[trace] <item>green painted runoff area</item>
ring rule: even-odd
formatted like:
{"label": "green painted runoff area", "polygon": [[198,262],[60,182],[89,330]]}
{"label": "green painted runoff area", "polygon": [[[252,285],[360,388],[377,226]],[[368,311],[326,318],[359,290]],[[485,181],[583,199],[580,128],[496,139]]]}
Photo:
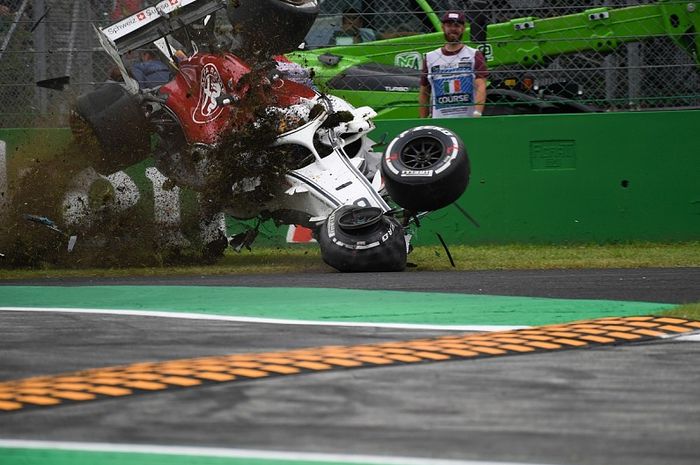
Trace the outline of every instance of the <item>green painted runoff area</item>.
{"label": "green painted runoff area", "polygon": [[580,300],[441,293],[307,288],[273,288],[190,286],[1,286],[0,291],[0,307],[32,307],[110,309],[200,313],[218,315],[315,321],[425,324],[442,325],[542,325],[609,316],[623,316],[648,314],[674,307],[674,304],[596,300]]}
{"label": "green painted runoff area", "polygon": [[[280,459],[238,458],[178,455],[137,453],[72,451],[44,449],[21,449],[9,448],[0,450],[0,464],[5,465],[119,465],[127,464],[150,465],[282,465],[290,464],[299,465],[337,465],[353,463],[340,461]],[[363,465],[375,465],[371,462],[362,461]],[[382,461],[377,461],[376,465],[381,465]]]}

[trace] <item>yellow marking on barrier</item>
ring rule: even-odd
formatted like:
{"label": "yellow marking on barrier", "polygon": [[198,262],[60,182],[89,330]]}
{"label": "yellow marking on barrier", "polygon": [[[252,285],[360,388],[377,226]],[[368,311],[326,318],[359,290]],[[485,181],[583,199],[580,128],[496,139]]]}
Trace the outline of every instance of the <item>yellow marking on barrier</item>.
{"label": "yellow marking on barrier", "polygon": [[494,339],[497,343],[502,344],[522,344],[527,342],[525,339],[509,337],[499,337]]}
{"label": "yellow marking on barrier", "polygon": [[595,335],[603,335],[607,333],[607,331],[606,330],[596,329],[591,329],[584,328],[580,329],[576,329],[576,333]]}
{"label": "yellow marking on barrier", "polygon": [[[474,351],[477,353],[492,355],[503,355],[508,354],[506,350],[491,348],[493,347],[485,347],[473,345],[469,347],[470,351]],[[446,352],[448,351],[443,351]]]}
{"label": "yellow marking on barrier", "polygon": [[99,386],[89,389],[90,392],[97,394],[114,397],[124,396],[132,394],[134,392],[130,389],[122,388],[118,387],[106,386]]}
{"label": "yellow marking on barrier", "polygon": [[666,326],[661,326],[660,329],[661,329],[672,332],[684,333],[694,331],[690,328],[685,328],[677,326],[671,325],[664,325]]}
{"label": "yellow marking on barrier", "polygon": [[402,362],[407,363],[414,363],[422,361],[422,358],[413,356],[397,354],[387,354],[386,357],[388,359]]}
{"label": "yellow marking on barrier", "polygon": [[152,390],[150,391],[166,389],[167,385],[160,383],[151,382],[143,381],[130,381],[125,383],[124,382],[124,386],[137,389],[144,390]]}
{"label": "yellow marking on barrier", "polygon": [[55,391],[51,393],[51,397],[58,397],[56,398],[78,401],[92,400],[96,398],[96,396],[92,394],[83,392],[69,391]]}
{"label": "yellow marking on barrier", "polygon": [[432,352],[426,352],[420,351],[415,353],[416,356],[436,361],[447,360],[451,358],[450,356],[438,353]]}
{"label": "yellow marking on barrier", "polygon": [[633,322],[629,322],[629,325],[633,327],[648,328],[654,328],[660,326],[660,324],[659,323],[644,321],[631,321]]}
{"label": "yellow marking on barrier", "polygon": [[200,370],[208,372],[227,372],[229,369],[229,367],[224,365],[201,364],[197,365],[197,370]]}
{"label": "yellow marking on barrier", "polygon": [[513,344],[507,344],[500,346],[504,349],[516,352],[526,353],[527,352],[532,352],[536,350],[535,348],[521,345]]}
{"label": "yellow marking on barrier", "polygon": [[10,412],[30,408],[37,408],[149,392],[188,388],[219,383],[333,370],[424,363],[449,360],[463,360],[521,354],[549,352],[566,349],[594,347],[647,340],[699,331],[700,322],[666,317],[613,317],[518,330],[489,333],[455,335],[350,346],[328,346],[273,352],[236,354],[157,362],[141,362],[126,366],[100,368],[52,376],[44,376],[12,381],[0,382],[0,412]]}
{"label": "yellow marking on barrier", "polygon": [[289,366],[283,365],[265,365],[261,366],[261,370],[274,373],[283,374],[293,374],[300,373],[301,369]]}
{"label": "yellow marking on barrier", "polygon": [[608,335],[609,336],[621,339],[630,340],[637,340],[643,338],[641,337],[643,336],[634,334],[623,332],[616,331],[614,332],[609,332]]}
{"label": "yellow marking on barrier", "polygon": [[222,382],[231,381],[237,378],[233,375],[231,375],[215,372],[201,372],[194,375],[199,378],[211,381]]}
{"label": "yellow marking on barrier", "polygon": [[301,361],[294,364],[296,366],[301,368],[305,368],[310,370],[317,371],[328,370],[332,368],[332,366],[324,363],[314,362]]}
{"label": "yellow marking on barrier", "polygon": [[414,351],[410,349],[404,349],[400,348],[390,347],[391,348],[386,348],[385,351],[386,353],[404,355],[409,355],[413,353]]}
{"label": "yellow marking on barrier", "polygon": [[44,406],[51,405],[55,405],[60,403],[60,400],[52,397],[34,396],[23,396],[21,395],[16,397],[16,400],[23,403],[38,405]]}
{"label": "yellow marking on barrier", "polygon": [[259,378],[268,376],[269,374],[266,372],[250,369],[245,369],[234,369],[230,370],[230,373],[241,376],[251,378]]}
{"label": "yellow marking on barrier", "polygon": [[355,358],[357,359],[368,364],[381,365],[386,365],[393,364],[394,362],[385,358],[368,356],[359,356]]}
{"label": "yellow marking on barrier", "polygon": [[662,331],[653,330],[645,329],[637,329],[633,330],[634,333],[655,338],[665,336],[663,335],[667,334]]}
{"label": "yellow marking on barrier", "polygon": [[476,356],[480,355],[479,354],[478,352],[466,350],[456,349],[449,349],[442,351],[445,353],[452,355],[468,358]]}
{"label": "yellow marking on barrier", "polygon": [[582,341],[566,338],[557,338],[552,340],[552,342],[563,344],[575,347],[583,347],[588,345],[588,343],[584,341]]}
{"label": "yellow marking on barrier", "polygon": [[323,359],[323,362],[331,365],[335,365],[343,367],[358,367],[363,365],[363,363],[358,361],[345,359],[343,358],[337,358],[332,357]]}
{"label": "yellow marking on barrier", "polygon": [[202,384],[202,382],[196,379],[183,377],[173,376],[169,376],[167,377],[163,377],[160,381],[163,383],[180,386],[187,387],[194,386]]}
{"label": "yellow marking on barrier", "polygon": [[580,339],[581,339],[602,344],[607,344],[611,343],[616,342],[614,338],[596,336],[592,335],[584,335],[586,336],[581,336]]}
{"label": "yellow marking on barrier", "polygon": [[0,401],[0,410],[5,411],[12,411],[22,409],[24,406],[24,404],[20,402],[2,401]]}
{"label": "yellow marking on barrier", "polygon": [[633,330],[634,328],[630,326],[616,325],[608,325],[604,327],[606,328],[605,329],[609,331],[616,331],[627,332]]}
{"label": "yellow marking on barrier", "polygon": [[655,320],[661,323],[682,324],[687,324],[688,320],[683,319],[679,318],[665,317],[660,317],[662,318],[658,318]]}
{"label": "yellow marking on barrier", "polygon": [[560,349],[561,345],[548,342],[534,341],[529,341],[531,342],[527,342],[527,345],[538,348],[551,350]]}

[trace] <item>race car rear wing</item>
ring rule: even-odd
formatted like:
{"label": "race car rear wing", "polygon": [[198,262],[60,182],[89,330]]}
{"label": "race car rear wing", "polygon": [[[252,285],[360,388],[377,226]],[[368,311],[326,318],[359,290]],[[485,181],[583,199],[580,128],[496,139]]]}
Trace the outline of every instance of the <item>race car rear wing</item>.
{"label": "race car rear wing", "polygon": [[149,7],[104,28],[100,28],[99,32],[107,38],[112,43],[118,54],[124,54],[142,47],[166,36],[215,12],[226,7],[228,0],[164,0],[153,6]]}

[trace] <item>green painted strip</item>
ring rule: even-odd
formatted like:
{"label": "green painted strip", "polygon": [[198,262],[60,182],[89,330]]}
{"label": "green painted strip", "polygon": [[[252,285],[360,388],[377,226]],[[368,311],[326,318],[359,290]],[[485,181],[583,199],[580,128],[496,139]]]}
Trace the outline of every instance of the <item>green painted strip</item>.
{"label": "green painted strip", "polygon": [[[0,464],[5,465],[121,465],[125,464],[136,465],[270,465],[338,465],[349,462],[310,461],[271,459],[216,457],[158,454],[134,453],[114,453],[77,451],[22,449],[0,449]],[[368,461],[366,465],[372,465]],[[376,465],[382,465],[378,461]]]}
{"label": "green painted strip", "polygon": [[578,300],[414,292],[297,288],[208,287],[200,286],[96,286],[78,287],[0,286],[0,306],[121,309],[204,313],[218,315],[322,321],[456,325],[543,325],[610,316],[626,316],[656,313],[675,306],[671,304],[598,300]]}

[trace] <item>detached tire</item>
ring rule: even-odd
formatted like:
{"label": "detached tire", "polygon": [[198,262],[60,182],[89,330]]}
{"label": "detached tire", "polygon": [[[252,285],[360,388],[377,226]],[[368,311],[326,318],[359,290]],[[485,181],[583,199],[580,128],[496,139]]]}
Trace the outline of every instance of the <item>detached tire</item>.
{"label": "detached tire", "polygon": [[391,141],[382,159],[381,169],[386,189],[394,201],[403,208],[413,212],[437,210],[451,204],[459,198],[468,186],[470,173],[470,164],[464,144],[456,134],[444,128],[433,126],[422,126],[405,131]]}
{"label": "detached tire", "polygon": [[343,206],[331,213],[320,229],[318,238],[323,261],[340,272],[401,271],[405,269],[407,257],[406,243],[402,227],[395,218],[384,215],[379,208],[373,207]]}
{"label": "detached tire", "polygon": [[93,167],[102,174],[110,174],[136,164],[149,156],[150,150],[150,133],[148,123],[136,98],[121,85],[109,83],[104,85],[95,91],[79,96],[71,115],[71,126],[75,138],[78,143],[88,146],[95,143],[90,139],[96,140],[100,153]]}

